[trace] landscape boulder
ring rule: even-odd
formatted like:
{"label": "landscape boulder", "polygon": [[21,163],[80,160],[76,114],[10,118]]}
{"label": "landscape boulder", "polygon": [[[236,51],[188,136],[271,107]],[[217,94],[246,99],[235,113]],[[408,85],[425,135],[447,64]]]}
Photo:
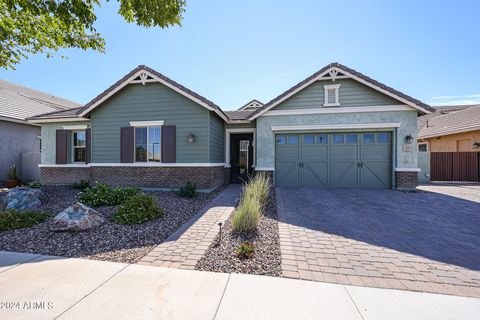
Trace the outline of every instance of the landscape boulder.
{"label": "landscape boulder", "polygon": [[82,231],[90,229],[98,226],[102,224],[105,220],[99,212],[79,202],[77,202],[58,214],[54,217],[50,226],[50,230],[55,231]]}
{"label": "landscape boulder", "polygon": [[39,189],[21,187],[16,188],[12,189],[8,192],[6,199],[7,204],[6,209],[14,209],[20,211],[30,210],[34,210],[40,207],[42,202],[41,201],[44,196],[43,192]]}

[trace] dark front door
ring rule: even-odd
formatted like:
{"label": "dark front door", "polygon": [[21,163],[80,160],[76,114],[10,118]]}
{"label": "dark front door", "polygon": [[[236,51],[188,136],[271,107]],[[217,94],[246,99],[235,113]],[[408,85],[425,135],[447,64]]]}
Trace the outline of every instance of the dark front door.
{"label": "dark front door", "polygon": [[231,155],[231,183],[240,183],[247,180],[248,176],[252,174],[253,168],[253,134],[235,134],[231,136],[230,144],[231,143],[230,149]]}

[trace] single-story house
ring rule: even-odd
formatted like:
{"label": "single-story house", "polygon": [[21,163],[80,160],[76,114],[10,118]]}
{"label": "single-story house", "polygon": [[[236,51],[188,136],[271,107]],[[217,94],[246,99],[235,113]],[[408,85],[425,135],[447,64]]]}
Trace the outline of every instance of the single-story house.
{"label": "single-story house", "polygon": [[426,116],[419,117],[418,140],[419,151],[442,152],[457,152],[480,151],[480,105],[461,105],[457,106],[448,106],[436,107],[436,112]]}
{"label": "single-story house", "polygon": [[40,161],[41,135],[40,125],[28,122],[26,118],[49,112],[56,112],[73,108],[77,108],[81,105],[70,101],[0,79],[0,183],[7,179],[10,166],[15,165],[17,169],[17,175],[26,182],[33,180],[39,179],[39,172],[38,165]]}
{"label": "single-story house", "polygon": [[32,123],[41,125],[43,142],[41,168],[42,182],[49,184],[67,184],[83,179],[105,182],[113,185],[164,188],[178,188],[190,180],[200,189],[211,189],[231,180],[238,181],[255,172],[266,172],[271,175],[277,185],[287,187],[367,188],[391,188],[403,189],[416,188],[418,175],[416,136],[417,116],[433,112],[432,107],[341,64],[331,63],[265,104],[254,99],[236,111],[225,112],[213,102],[146,66],[138,66],[87,104],[73,111],[52,113],[30,118]]}
{"label": "single-story house", "polygon": [[480,181],[480,168],[479,164],[480,154],[480,105],[456,105],[454,106],[447,106],[435,107],[436,112],[419,117],[418,122],[418,155],[419,167],[422,169],[418,179],[422,182],[431,181]]}

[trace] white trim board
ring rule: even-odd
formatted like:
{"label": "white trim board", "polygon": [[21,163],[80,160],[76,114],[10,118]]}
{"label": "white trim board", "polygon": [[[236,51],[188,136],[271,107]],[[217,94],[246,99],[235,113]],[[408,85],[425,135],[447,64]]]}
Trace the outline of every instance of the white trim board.
{"label": "white trim board", "polygon": [[275,168],[273,167],[259,167],[255,168],[255,171],[275,171]]}
{"label": "white trim board", "polygon": [[224,167],[226,163],[160,163],[152,162],[142,163],[136,162],[138,163],[100,163],[78,164],[39,164],[39,167]]}
{"label": "white trim board", "polygon": [[[82,117],[86,115],[119,91],[126,86],[131,83],[136,85],[143,82],[158,82],[167,87],[195,102],[210,111],[215,112],[219,116],[226,122],[229,120],[222,112],[217,109],[210,106],[204,102],[188,93],[180,89],[150,72],[144,69],[141,69],[136,72],[130,77],[120,84],[107,94],[100,99],[94,103],[80,114]],[[145,74],[154,79],[155,81],[148,80],[142,81],[135,81],[133,80],[143,74]]]}
{"label": "white trim board", "polygon": [[65,130],[85,130],[89,127],[88,126],[87,124],[83,125],[73,125],[67,126],[69,125],[63,126],[61,127]]}
{"label": "white trim board", "polygon": [[296,115],[301,115],[324,114],[332,114],[355,113],[384,112],[407,111],[415,110],[411,107],[406,105],[383,105],[381,106],[375,106],[353,107],[331,107],[327,108],[323,107],[310,108],[300,109],[276,110],[271,110],[266,112],[261,116],[273,116]]}
{"label": "white trim board", "polygon": [[69,117],[71,118],[65,118],[45,119],[36,119],[28,120],[29,123],[49,123],[68,122],[81,122],[90,121],[90,119],[81,117],[76,117],[78,118]]}
{"label": "white trim board", "polygon": [[343,124],[321,125],[301,125],[279,126],[271,126],[271,131],[295,131],[316,130],[332,130],[355,129],[378,129],[397,128],[401,126],[401,123],[360,123],[358,124]]}
{"label": "white trim board", "polygon": [[253,120],[262,115],[269,110],[273,108],[284,101],[312,84],[317,81],[326,80],[321,78],[333,70],[340,72],[352,79],[376,90],[399,101],[414,108],[428,114],[432,111],[427,110],[422,107],[407,100],[382,88],[362,79],[359,77],[352,74],[347,71],[337,67],[331,67],[324,72],[315,77],[309,81],[305,83],[291,92],[282,97],[260,112],[250,117],[249,116],[249,120]]}
{"label": "white trim board", "polygon": [[395,168],[395,172],[419,172],[422,170],[419,168]]}
{"label": "white trim board", "polygon": [[154,121],[130,121],[130,126],[135,127],[140,127],[157,126],[162,126],[164,125],[164,121],[162,120],[158,120]]}

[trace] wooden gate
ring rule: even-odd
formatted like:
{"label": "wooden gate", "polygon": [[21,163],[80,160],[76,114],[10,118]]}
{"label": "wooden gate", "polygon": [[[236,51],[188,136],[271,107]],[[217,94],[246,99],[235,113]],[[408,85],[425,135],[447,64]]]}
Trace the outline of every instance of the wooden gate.
{"label": "wooden gate", "polygon": [[476,182],[480,181],[479,163],[480,159],[480,152],[432,152],[430,158],[430,167],[431,181],[469,181]]}

